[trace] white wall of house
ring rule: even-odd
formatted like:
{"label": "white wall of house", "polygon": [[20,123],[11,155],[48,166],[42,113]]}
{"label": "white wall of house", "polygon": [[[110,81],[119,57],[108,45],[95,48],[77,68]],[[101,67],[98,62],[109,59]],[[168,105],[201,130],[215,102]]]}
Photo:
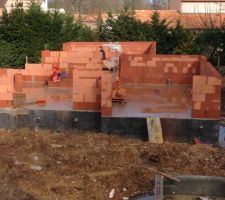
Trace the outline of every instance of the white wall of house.
{"label": "white wall of house", "polygon": [[217,2],[182,2],[181,7],[181,12],[184,13],[225,13],[225,2],[215,3]]}
{"label": "white wall of house", "polygon": [[48,0],[43,0],[41,4],[41,7],[43,11],[47,12],[48,10]]}
{"label": "white wall of house", "polygon": [[[5,6],[5,7],[7,11],[7,12],[11,12],[11,10],[15,7],[17,3],[21,3],[23,4],[23,8],[24,10],[28,9],[31,3],[31,1],[29,0],[7,0]],[[48,0],[42,0],[41,7],[44,11],[48,11]],[[38,0],[34,0],[38,3],[41,1]]]}

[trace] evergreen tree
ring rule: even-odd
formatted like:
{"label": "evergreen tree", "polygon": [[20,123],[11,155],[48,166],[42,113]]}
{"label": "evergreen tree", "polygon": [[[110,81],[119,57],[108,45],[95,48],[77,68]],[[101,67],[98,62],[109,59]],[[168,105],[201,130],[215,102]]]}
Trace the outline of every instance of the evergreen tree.
{"label": "evergreen tree", "polygon": [[9,13],[4,10],[3,15],[0,20],[0,66],[7,66],[20,67],[24,66],[26,56],[28,56],[30,62],[40,62],[41,51],[45,48],[52,50],[60,50],[64,42],[71,41],[88,41],[93,40],[94,35],[90,29],[82,24],[74,21],[72,16],[65,15],[60,13],[56,11],[51,13],[42,11],[39,5],[32,3],[30,7],[27,11],[24,11],[20,5],[19,5]]}
{"label": "evergreen tree", "polygon": [[170,27],[169,29],[169,24],[167,23],[165,19],[161,20],[160,21],[160,16],[158,12],[154,12],[149,23],[148,22],[148,27],[146,35],[147,40],[150,41],[156,41],[157,43],[157,52],[160,53],[169,53],[171,50],[169,42],[170,43],[172,39],[172,32]]}
{"label": "evergreen tree", "polygon": [[107,20],[99,27],[99,36],[101,41],[139,41],[146,40],[145,36],[143,34],[143,24],[138,20],[134,17],[134,13],[132,10],[124,9],[121,13],[121,14],[116,17],[112,16],[112,14],[109,14],[109,16]]}

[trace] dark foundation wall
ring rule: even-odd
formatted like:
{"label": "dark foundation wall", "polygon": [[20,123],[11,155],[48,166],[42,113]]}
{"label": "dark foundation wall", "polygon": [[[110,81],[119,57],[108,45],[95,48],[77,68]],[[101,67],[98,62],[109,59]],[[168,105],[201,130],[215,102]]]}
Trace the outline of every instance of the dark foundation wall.
{"label": "dark foundation wall", "polygon": [[[163,137],[165,141],[176,142],[183,142],[188,143],[193,142],[193,139],[197,137],[204,142],[209,143],[217,143],[219,136],[219,120],[209,120],[187,119],[172,119],[166,118],[168,119],[161,119],[162,130],[163,132]],[[101,123],[101,131],[105,133],[116,133],[122,135],[132,135],[140,138],[146,140],[148,139],[148,135],[146,118],[125,118],[107,117],[103,117]],[[203,127],[203,131],[200,130],[200,127]]]}
{"label": "dark foundation wall", "polygon": [[65,111],[43,110],[22,110],[10,109],[10,111],[0,112],[0,127],[7,129],[13,129],[26,127],[31,128],[37,127],[47,129],[62,130],[66,130],[75,129],[80,130],[100,132],[101,126],[101,116],[100,112],[87,112]]}
{"label": "dark foundation wall", "polygon": [[105,133],[115,133],[124,136],[132,136],[140,138],[147,141],[148,135],[146,120],[145,118],[135,118],[109,117],[103,117],[101,120],[101,131]]}
{"label": "dark foundation wall", "polygon": [[225,197],[225,189],[224,191],[225,185],[225,178],[221,177],[198,176],[197,176],[180,176],[176,177],[181,181],[177,182],[167,179],[164,180],[164,195],[171,194],[186,194],[191,195],[208,196]]}
{"label": "dark foundation wall", "polygon": [[[135,137],[144,140],[148,140],[148,135],[146,118],[112,117],[101,117],[101,112],[89,112],[67,111],[41,110],[10,109],[2,109],[0,112],[0,128],[13,129],[27,127],[32,129],[36,127],[45,129],[62,130],[80,130],[96,132],[101,132],[109,134],[117,134],[122,136]],[[219,121],[215,120],[186,119],[174,119],[162,119],[161,120],[164,141],[179,142],[184,142],[189,143],[193,142],[193,139],[197,137],[204,142],[209,143],[217,143],[219,136]],[[202,126],[203,131],[199,130]]]}

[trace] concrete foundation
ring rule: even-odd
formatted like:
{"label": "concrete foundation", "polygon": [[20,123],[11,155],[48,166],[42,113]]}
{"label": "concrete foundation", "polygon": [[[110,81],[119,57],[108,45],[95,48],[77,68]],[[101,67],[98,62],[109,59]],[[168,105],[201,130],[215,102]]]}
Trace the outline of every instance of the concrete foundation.
{"label": "concrete foundation", "polygon": [[[212,199],[224,199],[225,197],[225,178],[221,177],[199,176],[179,176],[177,177],[180,181],[181,182],[176,182],[170,179],[164,179],[163,192],[163,196],[165,197],[169,196],[170,198],[168,199],[175,199],[177,198],[172,198],[179,194],[181,196],[180,197],[176,199],[201,199],[198,197],[212,197]],[[133,200],[151,200],[155,199],[155,198],[154,194],[146,194],[148,195],[143,195],[136,197],[130,198]]]}
{"label": "concrete foundation", "polygon": [[[146,118],[124,117],[101,117],[101,112],[84,112],[74,111],[42,110],[32,109],[34,110],[24,109],[0,109],[0,128],[13,129],[27,127],[32,129],[36,127],[58,130],[68,130],[72,129],[89,131],[118,134],[122,136],[136,137],[144,140],[148,140],[148,137]],[[162,127],[164,140],[174,142],[192,142],[193,138],[197,137],[207,143],[214,143],[218,141],[219,135],[219,121],[217,120],[184,119],[166,118],[161,118]],[[200,127],[201,125],[204,129],[203,133],[200,132]]]}
{"label": "concrete foundation", "polygon": [[221,177],[200,176],[181,176],[177,177],[182,181],[178,182],[175,182],[171,180],[165,179],[164,182],[164,195],[175,194],[179,194],[203,196],[225,197],[225,189],[224,191],[225,185],[225,178]]}

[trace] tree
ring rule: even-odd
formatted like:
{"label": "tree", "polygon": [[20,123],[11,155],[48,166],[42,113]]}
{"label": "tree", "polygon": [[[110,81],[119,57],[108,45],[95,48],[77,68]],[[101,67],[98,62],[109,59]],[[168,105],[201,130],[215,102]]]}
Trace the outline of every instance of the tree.
{"label": "tree", "polygon": [[182,45],[182,44],[188,40],[188,38],[189,32],[183,28],[179,21],[176,22],[176,26],[174,28],[171,24],[171,22],[168,22],[164,19],[160,19],[160,15],[158,12],[154,12],[151,17],[150,22],[145,23],[144,27],[146,38],[149,41],[156,41],[157,43],[157,53],[159,53],[170,54],[175,53],[175,49]]}
{"label": "tree", "polygon": [[218,59],[219,56],[223,64],[225,61],[225,57],[223,51],[219,51],[219,49],[225,49],[225,33],[223,28],[219,29],[220,28],[209,28],[211,29],[206,29],[206,30],[202,32],[197,35],[195,43],[196,43],[196,47],[198,47],[196,53],[199,53],[204,55],[209,58],[210,61],[215,65],[217,65]]}
{"label": "tree", "polygon": [[171,50],[169,42],[171,42],[172,38],[172,32],[170,28],[169,29],[169,24],[165,19],[161,20],[160,21],[160,16],[158,12],[154,12],[149,23],[147,25],[148,28],[145,30],[147,30],[146,37],[148,41],[156,41],[157,43],[157,52],[160,53],[167,53],[171,52]]}
{"label": "tree", "polygon": [[17,49],[15,45],[5,42],[7,41],[0,40],[0,66],[3,67],[10,67],[10,66],[14,67],[21,63],[20,62],[24,60],[25,62],[25,58],[21,57],[20,55],[21,51]]}
{"label": "tree", "polygon": [[[46,12],[42,11],[39,5],[32,3],[29,9],[25,12],[19,5],[8,14],[5,10],[0,21],[0,40],[5,49],[7,50],[1,49],[1,54],[7,57],[4,59],[0,59],[3,66],[8,65],[16,67],[20,67],[24,66],[25,61],[25,57],[28,56],[30,62],[35,62],[35,63],[40,61],[41,51],[46,48],[50,50],[60,50],[64,42],[71,41],[88,41],[93,40],[94,35],[90,29],[82,24],[74,21],[73,17],[68,15],[62,14],[56,11],[52,12]],[[10,56],[13,55],[13,58]]]}
{"label": "tree", "polygon": [[[178,49],[186,43],[191,43],[193,40],[193,36],[190,32],[190,31],[184,29],[179,20],[178,20],[175,27],[171,29],[171,40],[169,44],[167,44],[170,53],[177,53],[179,52],[175,50]],[[186,53],[181,51],[180,54]]]}
{"label": "tree", "polygon": [[145,36],[143,34],[143,28],[144,28],[142,23],[134,17],[134,12],[131,10],[125,9],[116,17],[115,17],[111,14],[109,14],[109,16],[107,20],[99,27],[99,39],[102,41],[139,41],[146,40]]}

